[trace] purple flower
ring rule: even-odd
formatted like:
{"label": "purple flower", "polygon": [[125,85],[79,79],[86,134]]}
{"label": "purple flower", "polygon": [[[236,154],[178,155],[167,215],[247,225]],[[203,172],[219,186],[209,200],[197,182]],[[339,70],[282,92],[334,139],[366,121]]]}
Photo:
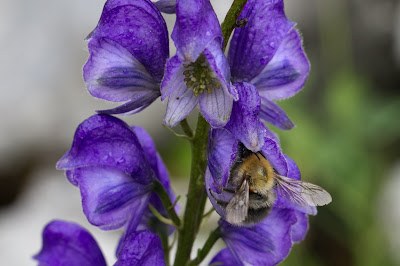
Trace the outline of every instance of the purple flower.
{"label": "purple flower", "polygon": [[[58,220],[49,223],[43,230],[43,245],[42,250],[33,258],[39,261],[39,265],[58,265],[81,266],[105,266],[106,264],[104,257],[97,243],[90,233],[77,224]],[[128,240],[123,247],[121,254],[115,265],[165,265],[163,253],[161,246],[161,242],[157,235],[147,231],[139,231],[130,235]]]}
{"label": "purple flower", "polygon": [[159,198],[152,190],[152,182],[158,179],[164,186],[172,202],[175,198],[169,185],[168,174],[164,165],[149,135],[142,129],[138,127],[131,128],[120,119],[107,115],[94,115],[80,124],[76,131],[71,149],[63,156],[57,164],[57,168],[66,170],[66,175],[69,181],[80,189],[82,200],[83,211],[90,223],[106,230],[116,229],[124,225],[130,231],[135,231],[138,226],[142,229],[151,229],[149,220],[153,218],[148,208],[149,201],[161,213],[166,215]]}
{"label": "purple flower", "polygon": [[169,43],[167,27],[161,14],[151,1],[145,0],[108,0],[105,5],[98,26],[88,35],[90,56],[83,69],[84,79],[90,94],[95,97],[114,102],[127,102],[120,106],[109,110],[100,111],[103,113],[114,114],[127,113],[131,114],[139,112],[148,106],[161,95],[160,90],[160,83],[164,73],[165,63],[169,56]]}
{"label": "purple flower", "polygon": [[[233,197],[235,193],[220,190],[223,188],[238,191],[237,187],[231,187],[229,180],[237,164],[241,160],[240,155],[244,148],[238,139],[227,129],[211,129],[208,147],[208,167],[206,173],[206,187],[209,198],[214,207],[221,217],[219,224],[221,228],[222,236],[228,248],[222,251],[211,262],[222,262],[226,265],[275,265],[284,259],[288,254],[293,243],[300,241],[304,238],[308,228],[308,221],[307,214],[316,215],[316,208],[311,206],[300,206],[294,203],[275,189],[276,197],[271,204],[267,212],[254,212],[253,218],[237,224],[246,227],[239,227],[226,222],[227,216],[227,205]],[[264,127],[264,143],[259,152],[260,156],[264,156],[277,174],[293,179],[300,180],[300,172],[295,162],[281,152],[277,138]]]}
{"label": "purple flower", "polygon": [[282,129],[291,129],[294,125],[285,113],[273,100],[278,100],[288,98],[296,94],[303,86],[307,78],[310,66],[302,47],[301,39],[298,32],[294,27],[295,23],[289,20],[284,13],[283,0],[249,0],[240,15],[239,19],[247,18],[248,22],[243,28],[236,28],[229,49],[228,56],[232,77],[234,83],[238,82],[249,83],[256,87],[261,100],[260,113],[260,118]]}
{"label": "purple flower", "polygon": [[195,107],[199,103],[201,112],[205,119],[214,127],[219,127],[223,126],[228,122],[231,112],[233,99],[237,97],[235,89],[231,86],[230,79],[230,73],[227,60],[222,50],[223,37],[219,23],[210,3],[209,0],[178,0],[176,7],[176,23],[172,35],[178,53],[168,61],[164,77],[161,85],[162,101],[169,97],[166,114],[164,121],[169,126],[174,126],[188,115]]}

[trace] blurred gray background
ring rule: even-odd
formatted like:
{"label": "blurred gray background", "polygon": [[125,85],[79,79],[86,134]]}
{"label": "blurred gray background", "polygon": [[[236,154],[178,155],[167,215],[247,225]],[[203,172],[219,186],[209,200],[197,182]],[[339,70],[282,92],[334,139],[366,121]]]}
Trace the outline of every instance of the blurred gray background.
{"label": "blurred gray background", "polygon": [[[310,77],[303,92],[294,98],[280,103],[298,127],[290,132],[280,132],[283,149],[298,163],[306,179],[325,187],[333,196],[333,203],[327,207],[321,208],[318,216],[310,218],[311,228],[305,242],[295,246],[284,265],[400,265],[400,227],[400,151],[400,125],[398,117],[400,113],[400,3],[394,0],[285,0],[285,9],[289,18],[298,23],[298,28],[303,34],[305,48],[312,65]],[[116,105],[91,97],[87,92],[82,77],[82,67],[88,58],[87,45],[83,38],[96,26],[105,0],[68,1],[52,0],[1,0],[0,12],[0,76],[2,96],[0,100],[1,123],[0,132],[0,265],[36,265],[31,257],[41,249],[41,230],[51,219],[63,219],[80,223],[94,234],[110,264],[114,263],[114,251],[120,232],[104,232],[88,224],[81,210],[79,190],[68,183],[63,172],[55,170],[55,162],[69,149],[76,126],[99,109],[111,108]],[[171,173],[173,188],[184,198],[189,170],[190,151],[186,141],[177,139],[161,126],[166,105],[158,101],[139,114],[122,118],[127,122],[142,126],[152,135]],[[212,3],[221,22],[232,1],[214,0]],[[204,228],[204,232],[214,227],[218,217],[214,214]],[[166,15],[170,34],[173,28],[174,16]],[[169,50],[174,56],[174,47],[172,42]],[[196,245],[202,246],[203,234]],[[195,122],[195,116],[191,116],[190,123]]]}

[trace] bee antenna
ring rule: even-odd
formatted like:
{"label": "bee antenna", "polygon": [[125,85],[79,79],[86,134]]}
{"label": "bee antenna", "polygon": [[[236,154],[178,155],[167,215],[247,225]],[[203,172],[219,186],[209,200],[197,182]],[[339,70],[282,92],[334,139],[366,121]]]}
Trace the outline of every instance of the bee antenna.
{"label": "bee antenna", "polygon": [[258,155],[258,153],[255,153],[255,156],[259,159],[257,160],[261,161]]}

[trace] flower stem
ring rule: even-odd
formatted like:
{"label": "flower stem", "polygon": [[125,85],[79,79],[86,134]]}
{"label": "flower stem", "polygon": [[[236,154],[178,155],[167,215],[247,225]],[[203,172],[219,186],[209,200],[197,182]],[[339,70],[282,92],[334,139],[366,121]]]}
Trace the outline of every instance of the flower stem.
{"label": "flower stem", "polygon": [[205,189],[204,178],[205,172],[207,165],[207,159],[206,157],[209,125],[206,120],[199,114],[196,131],[192,143],[192,160],[190,180],[185,211],[183,221],[183,229],[179,232],[178,239],[178,246],[174,266],[180,266],[185,265],[189,262],[191,250],[201,222],[207,196]]}
{"label": "flower stem", "polygon": [[230,37],[232,33],[236,26],[236,22],[247,1],[248,0],[234,0],[231,7],[228,12],[221,26],[224,39],[224,44],[223,51],[225,51],[227,45]]}
{"label": "flower stem", "polygon": [[181,223],[180,219],[176,213],[173,205],[163,185],[157,180],[153,182],[153,188],[161,200],[164,207],[167,211],[168,214],[170,218],[174,224],[178,229],[181,227]]}
{"label": "flower stem", "polygon": [[199,265],[207,255],[212,248],[213,246],[216,242],[221,236],[220,226],[219,228],[218,226],[214,231],[211,232],[203,247],[203,248],[198,250],[197,258],[193,260],[189,263],[190,266]]}
{"label": "flower stem", "polygon": [[[202,221],[207,196],[205,188],[205,173],[207,165],[207,147],[209,128],[208,122],[199,113],[196,131],[191,141],[192,153],[191,171],[185,211],[183,219],[183,224],[182,228],[179,232],[178,239],[178,245],[175,259],[174,266],[181,266],[189,264],[196,265],[197,259],[192,264],[190,261],[190,256],[194,241]],[[236,22],[247,0],[234,0],[234,1],[221,26],[224,39],[224,45],[223,50],[225,50],[227,44],[230,36],[236,25]],[[217,233],[215,233],[210,240],[206,242],[207,246],[200,251],[201,258],[198,257],[200,261],[203,260],[217,239]],[[189,135],[187,120],[180,123],[186,135]]]}
{"label": "flower stem", "polygon": [[180,123],[180,125],[182,129],[188,138],[193,138],[193,132],[188,123],[186,119],[183,119]]}

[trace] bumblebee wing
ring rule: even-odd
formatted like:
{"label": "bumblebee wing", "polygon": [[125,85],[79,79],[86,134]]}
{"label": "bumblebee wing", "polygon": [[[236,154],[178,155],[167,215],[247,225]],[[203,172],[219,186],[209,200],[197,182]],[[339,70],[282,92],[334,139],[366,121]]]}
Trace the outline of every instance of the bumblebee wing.
{"label": "bumblebee wing", "polygon": [[291,200],[292,202],[301,206],[320,206],[328,204],[332,201],[331,195],[325,190],[319,186],[314,184],[278,175],[276,175],[275,179],[277,182],[277,188],[280,193],[285,197]]}
{"label": "bumblebee wing", "polygon": [[249,184],[245,178],[243,182],[240,187],[236,192],[228,204],[226,208],[226,219],[229,223],[234,224],[238,224],[245,220],[247,216],[249,203]]}

